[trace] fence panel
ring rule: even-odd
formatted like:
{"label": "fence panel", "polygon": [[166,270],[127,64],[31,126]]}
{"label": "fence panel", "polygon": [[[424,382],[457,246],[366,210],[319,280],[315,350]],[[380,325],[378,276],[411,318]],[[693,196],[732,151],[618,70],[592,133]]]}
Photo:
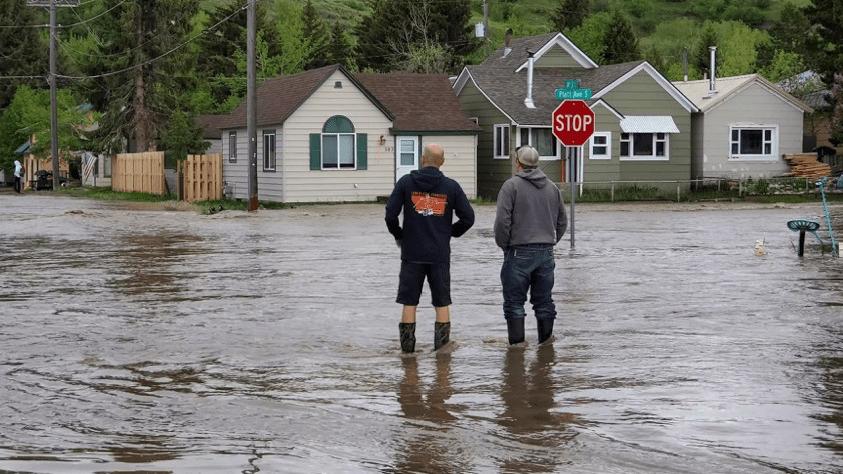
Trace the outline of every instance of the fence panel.
{"label": "fence panel", "polygon": [[120,192],[140,192],[159,195],[166,194],[164,167],[164,152],[146,152],[142,153],[120,154],[116,155],[112,164],[112,190]]}
{"label": "fence panel", "polygon": [[183,165],[184,187],[184,200],[190,202],[199,201],[218,200],[222,199],[223,194],[222,175],[222,154],[209,154],[207,155],[189,155]]}

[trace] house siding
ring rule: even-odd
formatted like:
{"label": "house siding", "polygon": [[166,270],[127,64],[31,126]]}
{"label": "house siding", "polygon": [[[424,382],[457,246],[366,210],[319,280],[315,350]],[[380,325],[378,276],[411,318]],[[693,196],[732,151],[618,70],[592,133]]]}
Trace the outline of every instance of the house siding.
{"label": "house siding", "polygon": [[[757,84],[753,84],[736,95],[706,112],[704,118],[702,170],[705,177],[725,177],[729,178],[750,177],[769,177],[778,176],[788,172],[790,168],[780,155],[787,154],[800,153],[802,149],[804,115],[802,111],[789,104],[765,88]],[[778,155],[775,161],[747,161],[729,160],[730,144],[729,131],[730,124],[746,123],[778,125]]]}
{"label": "house siding", "polygon": [[693,113],[692,118],[692,179],[700,179],[704,177],[703,163],[704,149],[705,119],[704,114],[700,113]]}
{"label": "house siding", "polygon": [[[282,134],[282,126],[257,128],[258,199],[264,201],[281,201],[283,197],[283,181],[281,171],[284,153]],[[238,199],[248,199],[248,164],[249,160],[248,149],[247,128],[234,130],[224,130],[221,142],[223,161],[223,179],[230,197]],[[263,130],[272,130],[276,130],[276,172],[268,172],[263,170]],[[228,152],[229,148],[229,135],[231,131],[237,131],[237,159],[236,163],[229,162]]]}
{"label": "house siding", "polygon": [[543,68],[560,68],[564,67],[581,68],[580,64],[569,54],[560,47],[556,46],[551,48],[539,58],[535,60],[534,67]]}
{"label": "house siding", "polygon": [[[660,181],[675,180],[688,181],[691,177],[691,114],[686,110],[646,72],[641,71],[602,97],[625,116],[636,115],[671,115],[680,132],[669,136],[669,161],[619,161],[620,180],[635,181]],[[614,147],[614,136],[613,138],[613,160],[619,156],[620,146]]]}
{"label": "house siding", "polygon": [[[511,160],[494,159],[493,145],[494,139],[494,124],[511,124],[511,120],[501,113],[489,100],[485,98],[473,82],[469,80],[461,91],[458,97],[464,112],[470,117],[477,117],[481,131],[477,138],[477,195],[486,198],[494,199],[504,181],[512,176],[513,170]],[[515,139],[514,127],[510,126],[510,152],[514,149]]]}
{"label": "house siding", "polygon": [[[356,201],[369,201],[389,195],[394,185],[394,172],[395,166],[392,137],[389,132],[392,123],[342,72],[337,71],[289,117],[283,130],[284,158],[280,165],[284,178],[284,202]],[[309,133],[320,133],[325,122],[334,115],[343,115],[353,123],[356,133],[368,133],[367,170],[310,170],[309,159]],[[342,89],[334,89],[335,80],[343,83]],[[380,136],[384,136],[384,145],[380,144]]]}
{"label": "house siding", "polygon": [[589,185],[589,188],[600,188],[607,187],[604,183],[621,179],[619,155],[620,145],[620,122],[616,115],[600,104],[592,109],[595,115],[595,132],[611,132],[611,160],[591,160],[590,141],[586,143],[584,157],[583,173],[584,181],[599,184]]}
{"label": "house siding", "polygon": [[444,135],[442,136],[422,136],[421,143],[422,147],[432,143],[440,144],[444,148],[445,156],[445,162],[441,169],[444,174],[458,182],[469,199],[477,198],[477,157],[476,153],[477,145],[477,135],[456,135],[450,136]]}

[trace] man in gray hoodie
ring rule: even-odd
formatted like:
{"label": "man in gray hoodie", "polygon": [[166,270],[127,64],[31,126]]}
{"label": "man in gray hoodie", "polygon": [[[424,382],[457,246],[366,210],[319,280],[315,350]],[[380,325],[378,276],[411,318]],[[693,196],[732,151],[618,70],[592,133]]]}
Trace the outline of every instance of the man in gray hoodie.
{"label": "man in gray hoodie", "polygon": [[537,322],[539,344],[548,340],[552,334],[556,311],[552,296],[555,265],[553,248],[562,237],[567,227],[567,219],[563,200],[560,191],[538,167],[539,153],[533,147],[523,146],[516,151],[516,175],[506,181],[499,192],[494,229],[496,244],[504,250],[504,261],[501,271],[501,278],[504,301],[503,308],[508,330],[509,344],[516,344],[524,341],[524,306],[528,289]]}

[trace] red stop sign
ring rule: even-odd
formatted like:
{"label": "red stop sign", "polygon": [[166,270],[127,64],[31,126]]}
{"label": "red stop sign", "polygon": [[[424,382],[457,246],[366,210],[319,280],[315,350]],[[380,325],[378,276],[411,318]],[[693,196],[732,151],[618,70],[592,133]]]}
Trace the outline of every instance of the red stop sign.
{"label": "red stop sign", "polygon": [[585,101],[579,100],[565,100],[552,112],[552,131],[554,135],[560,142],[566,146],[580,146],[587,142],[594,132],[594,113],[588,106]]}

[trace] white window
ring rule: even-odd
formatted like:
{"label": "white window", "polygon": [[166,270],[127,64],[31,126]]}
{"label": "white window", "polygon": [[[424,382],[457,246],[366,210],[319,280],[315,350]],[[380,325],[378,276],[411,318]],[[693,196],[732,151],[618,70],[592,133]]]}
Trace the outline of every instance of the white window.
{"label": "white window", "polygon": [[528,145],[534,147],[539,153],[541,160],[560,160],[558,140],[553,136],[551,127],[519,127],[518,140],[517,146],[521,146]]}
{"label": "white window", "polygon": [[612,155],[611,148],[611,132],[595,132],[592,136],[590,142],[590,153],[589,155],[590,159],[599,160],[610,160]]}
{"label": "white window", "polygon": [[263,130],[263,171],[276,171],[276,134],[275,130]]}
{"label": "white window", "polygon": [[665,160],[669,160],[669,141],[668,134],[664,133],[622,133],[620,141],[620,160],[640,160],[644,161]]}
{"label": "white window", "polygon": [[776,160],[778,152],[778,127],[760,125],[752,126],[732,125],[730,128],[730,150],[729,159],[736,160]]}
{"label": "white window", "polygon": [[327,120],[323,127],[323,132],[321,136],[321,165],[322,169],[356,169],[356,137],[353,124],[348,118],[341,116],[333,116]]}
{"label": "white window", "polygon": [[229,139],[228,148],[228,158],[230,163],[236,163],[237,159],[237,135],[236,131],[230,131],[228,139]]}
{"label": "white window", "polygon": [[509,125],[502,125],[494,125],[494,159],[510,159],[510,129]]}

